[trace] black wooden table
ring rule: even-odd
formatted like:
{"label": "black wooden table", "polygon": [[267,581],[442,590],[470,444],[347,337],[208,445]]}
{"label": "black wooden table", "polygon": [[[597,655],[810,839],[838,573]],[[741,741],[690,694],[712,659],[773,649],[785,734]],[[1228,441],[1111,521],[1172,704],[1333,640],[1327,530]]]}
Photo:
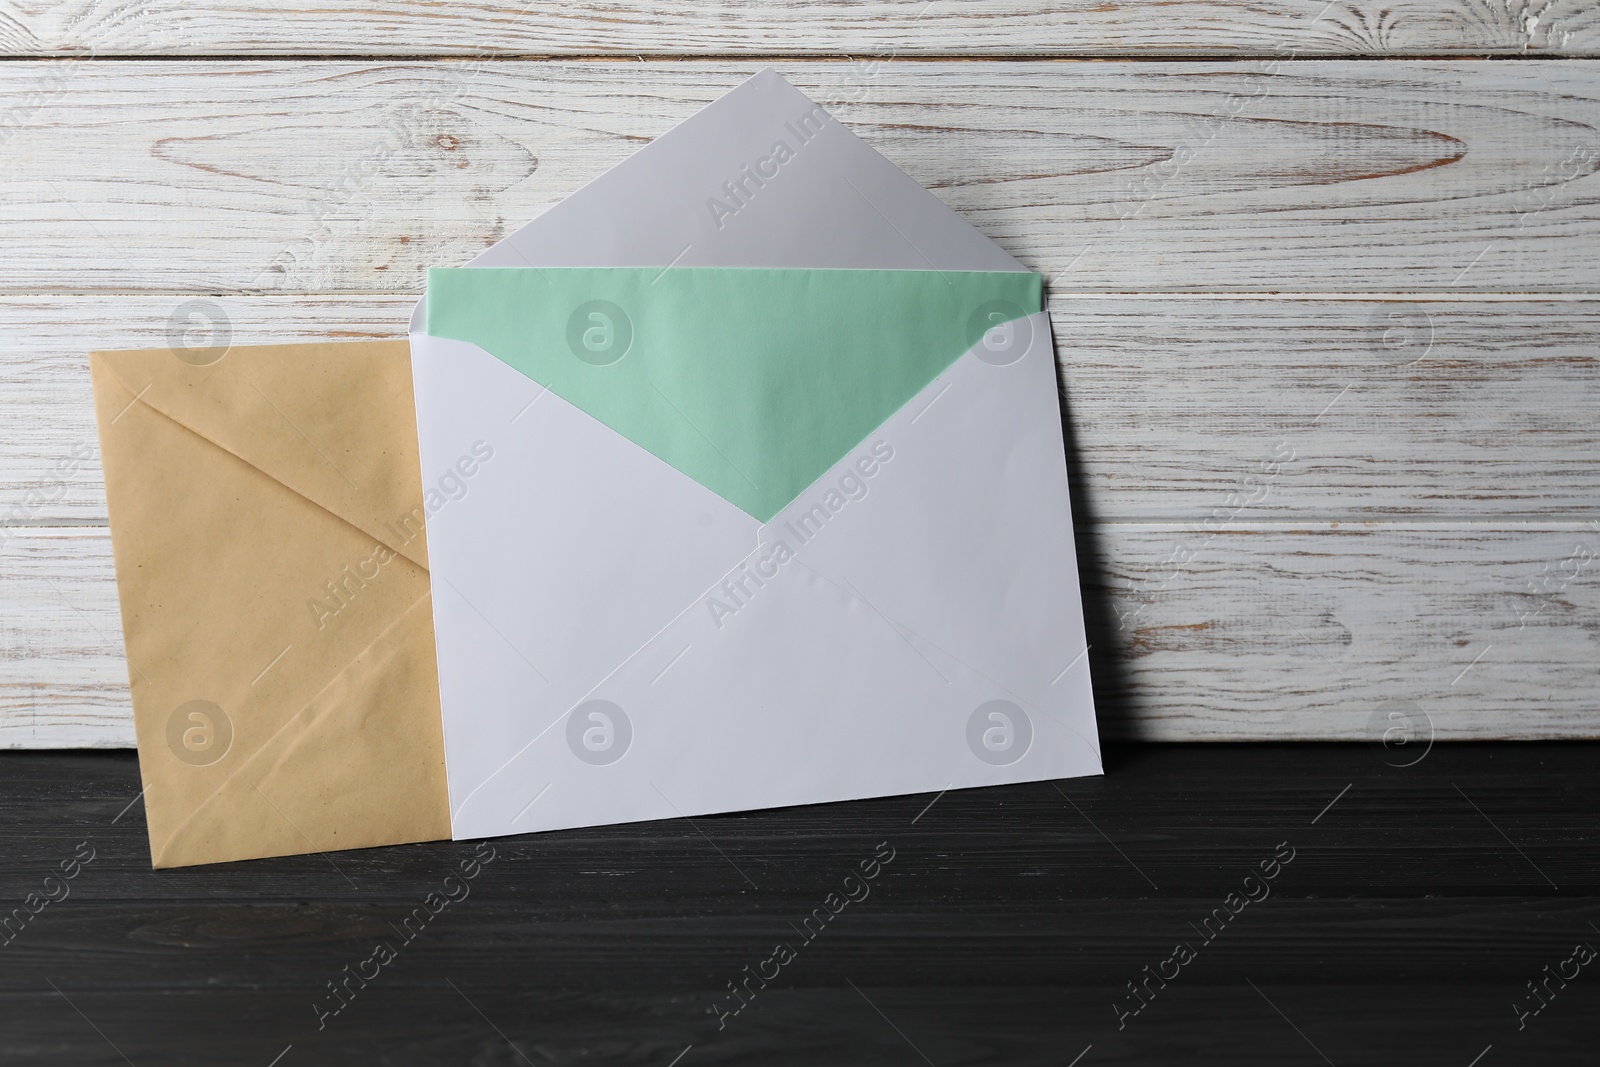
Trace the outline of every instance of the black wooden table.
{"label": "black wooden table", "polygon": [[0,754],[0,1001],[0,1061],[7,1065],[616,1064],[694,1067],[715,1063],[850,1065],[1397,1064],[1461,1067],[1600,1062],[1600,852],[1600,746],[1479,744],[1403,750],[1335,745],[1147,746],[1108,749],[1106,777],[455,844],[425,845],[151,872],[132,754]]}

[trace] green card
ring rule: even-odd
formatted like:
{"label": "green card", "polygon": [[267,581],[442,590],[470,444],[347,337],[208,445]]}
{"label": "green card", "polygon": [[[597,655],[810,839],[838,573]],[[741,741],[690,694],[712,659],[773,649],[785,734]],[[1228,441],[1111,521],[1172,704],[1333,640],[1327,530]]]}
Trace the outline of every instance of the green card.
{"label": "green card", "polygon": [[430,269],[427,294],[427,333],[477,345],[751,515],[766,522],[970,348],[1004,349],[1012,321],[1042,309],[1042,279],[1032,272],[979,272],[690,268]]}

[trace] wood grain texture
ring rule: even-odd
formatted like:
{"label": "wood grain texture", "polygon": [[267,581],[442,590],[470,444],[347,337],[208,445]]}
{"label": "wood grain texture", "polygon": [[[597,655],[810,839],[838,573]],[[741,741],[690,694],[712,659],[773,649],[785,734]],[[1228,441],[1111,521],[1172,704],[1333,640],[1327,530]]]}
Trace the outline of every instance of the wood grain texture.
{"label": "wood grain texture", "polygon": [[108,531],[103,528],[42,529],[0,528],[0,701],[0,748],[134,747],[133,719]]}
{"label": "wood grain texture", "polygon": [[[415,845],[151,872],[132,754],[0,754],[0,903],[11,909],[86,842],[96,857],[0,951],[0,1060],[32,1067],[188,1063],[232,1067],[308,1064],[654,1065],[909,1065],[917,1063],[1065,1067],[1091,1045],[1076,1067],[1182,1064],[1210,1067],[1288,1067],[1327,1063],[1466,1066],[1492,1043],[1480,1064],[1591,1065],[1600,999],[1590,964],[1521,1029],[1510,1005],[1583,942],[1591,944],[1600,870],[1600,788],[1596,746],[1437,745],[1409,768],[1381,746],[1262,745],[1108,748],[1105,777],[498,838],[478,878],[322,1027],[314,1008],[349,966],[353,970],[476,848],[472,843]],[[806,944],[794,929],[883,842],[894,852],[869,888]],[[798,957],[720,1029],[713,1008],[782,941],[798,944]],[[1198,954],[1122,1027],[1113,1008],[1182,941]],[[1240,889],[1264,896],[1221,926],[1211,912]],[[1242,880],[1281,853],[1270,883]]]}
{"label": "wood grain texture", "polygon": [[[1479,1],[1372,9],[1347,4],[1157,7],[893,4],[686,8],[502,8],[410,5],[351,14],[296,8],[143,6],[87,0],[0,16],[0,55],[227,56],[223,58],[0,62],[0,143],[7,157],[7,195],[0,204],[0,338],[0,747],[131,744],[104,509],[83,352],[201,336],[238,343],[398,336],[426,266],[464,261],[755,71],[753,58],[662,62],[504,58],[621,52],[784,56],[779,69],[930,189],[1049,279],[1067,406],[1068,448],[1103,730],[1110,738],[1352,738],[1371,731],[1373,712],[1394,707],[1445,738],[1600,736],[1594,553],[1600,546],[1600,464],[1596,462],[1600,345],[1600,66],[1589,61],[1301,60],[1301,53],[1591,52],[1593,11]],[[1007,56],[1157,54],[1170,45],[1185,55],[1257,53],[1235,62],[1071,62]],[[883,62],[823,58],[827,35]],[[968,48],[993,59],[916,61]],[[370,59],[281,59],[301,49]]]}
{"label": "wood grain texture", "polygon": [[[1081,522],[1418,518],[1600,518],[1600,300],[1233,299],[1056,295],[1051,307],[1067,403]],[[216,341],[241,344],[403,337],[411,297],[87,296],[0,298],[0,427],[0,525],[105,524],[106,517],[85,355],[92,348],[133,348]]]}
{"label": "wood grain texture", "polygon": [[1565,524],[1333,523],[1311,526],[1245,523],[1211,529],[1186,525],[1114,524],[1099,529],[1100,545],[1089,549],[1091,581],[1103,583],[1101,631],[1111,645],[1094,665],[1102,728],[1110,737],[1251,739],[1305,737],[1351,739],[1366,736],[1381,708],[1415,720],[1418,731],[1449,739],[1600,737],[1600,580],[1600,522]]}
{"label": "wood grain texture", "polygon": [[[1056,291],[1600,292],[1600,95],[1600,69],[1583,61],[1477,62],[1264,62],[1235,63],[893,62],[862,73],[846,62],[780,63],[780,70],[996,240],[1051,279]],[[464,261],[756,70],[756,63],[448,62],[11,62],[0,65],[0,96],[16,102],[8,114],[8,194],[0,209],[0,248],[13,292],[414,292],[426,265]]]}
{"label": "wood grain texture", "polygon": [[1036,0],[788,0],[699,0],[670,4],[638,0],[544,4],[509,0],[444,4],[397,0],[331,9],[269,0],[188,3],[181,0],[25,0],[0,21],[0,55],[27,56],[80,54],[162,56],[253,55],[784,55],[990,55],[1117,56],[1302,54],[1331,55],[1587,55],[1600,50],[1600,20],[1593,5],[1575,0],[1406,0],[1399,2],[1300,0],[1207,0],[1179,5]]}
{"label": "wood grain texture", "polygon": [[[1108,739],[1356,739],[1370,736],[1379,709],[1399,710],[1417,732],[1442,739],[1600,737],[1594,666],[1600,658],[1600,523],[1328,523],[1303,525],[1232,522],[1213,530],[1199,524],[1115,523],[1083,528],[1079,538],[1100,729]],[[133,744],[109,539],[104,528],[11,528],[0,551],[0,630],[8,652],[0,664],[0,747],[120,747]]]}

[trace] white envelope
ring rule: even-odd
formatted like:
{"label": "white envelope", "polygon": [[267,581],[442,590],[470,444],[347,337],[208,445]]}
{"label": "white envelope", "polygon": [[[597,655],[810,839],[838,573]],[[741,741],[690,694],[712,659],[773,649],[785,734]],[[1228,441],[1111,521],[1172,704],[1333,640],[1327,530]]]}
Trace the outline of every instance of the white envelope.
{"label": "white envelope", "polygon": [[[429,335],[420,304],[411,331],[453,836],[462,838],[1049,779],[1100,772],[1049,324],[1043,312],[1018,321],[1002,347],[986,335],[766,525],[476,345]],[[1026,269],[771,70],[763,71],[475,259],[471,267],[679,266],[991,271]],[[783,532],[861,462],[878,469],[865,495],[830,514],[823,531],[803,540]],[[780,568],[762,562],[775,538],[789,536],[795,558]],[[706,610],[712,597],[736,611]]]}

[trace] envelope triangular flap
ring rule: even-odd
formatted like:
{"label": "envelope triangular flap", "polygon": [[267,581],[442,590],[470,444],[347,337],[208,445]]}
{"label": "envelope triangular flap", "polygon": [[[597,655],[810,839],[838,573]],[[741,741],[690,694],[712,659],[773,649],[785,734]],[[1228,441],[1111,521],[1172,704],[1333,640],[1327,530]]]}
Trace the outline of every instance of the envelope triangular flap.
{"label": "envelope triangular flap", "polygon": [[[472,259],[469,267],[777,267],[863,269],[1026,271],[1026,267],[771,68],[764,68]],[[771,157],[780,141],[793,155],[780,174],[733,202],[724,183],[740,180],[748,193],[753,184],[743,171]],[[424,331],[426,300],[413,309],[411,333]]]}
{"label": "envelope triangular flap", "polygon": [[344,342],[319,345],[241,346],[225,349],[158,349],[91,353],[138,401],[220,447],[423,568],[427,567],[423,492],[417,480],[418,462],[407,379],[392,373],[393,348],[389,342]]}
{"label": "envelope triangular flap", "polygon": [[429,275],[427,328],[431,335],[474,343],[754,517],[767,521],[995,327],[1041,309],[1041,278],[1030,272],[680,268],[433,269]]}

